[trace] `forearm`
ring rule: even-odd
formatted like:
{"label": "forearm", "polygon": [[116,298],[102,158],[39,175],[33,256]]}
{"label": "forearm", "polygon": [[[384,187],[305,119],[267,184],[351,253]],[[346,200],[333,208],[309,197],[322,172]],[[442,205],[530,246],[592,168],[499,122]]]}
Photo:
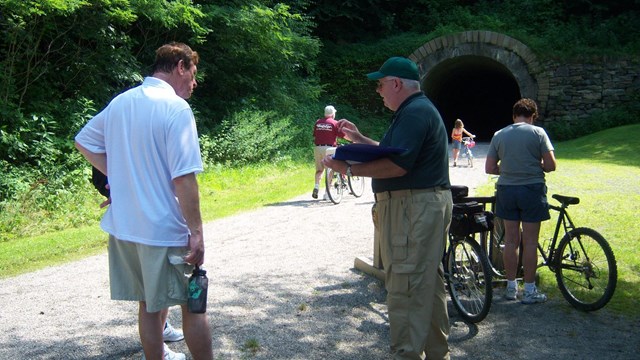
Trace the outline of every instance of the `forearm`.
{"label": "forearm", "polygon": [[338,127],[339,131],[343,133],[345,139],[357,143],[375,145],[380,144],[376,141],[363,135],[354,124],[345,119],[338,120]]}
{"label": "forearm", "polygon": [[361,137],[358,142],[359,143],[373,145],[379,146],[379,142],[369,138],[363,135],[361,135]]}
{"label": "forearm", "polygon": [[362,176],[380,179],[400,177],[405,175],[408,172],[403,168],[397,165],[388,158],[382,158],[374,161],[352,165],[352,175]]}
{"label": "forearm", "polygon": [[544,172],[551,172],[556,170],[556,162],[554,154],[554,152],[552,151],[545,154],[543,154],[543,158],[541,162],[541,166]]}
{"label": "forearm", "polygon": [[[351,171],[353,176],[361,176],[381,179],[384,178],[390,178],[399,177],[404,175],[408,172],[401,167],[400,167],[387,158],[383,158],[381,159],[364,163],[360,163],[351,165]],[[327,156],[324,161],[324,164],[336,171],[344,174],[347,170],[348,164],[344,161],[332,159],[331,156]]]}
{"label": "forearm", "polygon": [[348,133],[347,131],[344,132],[349,135],[347,135],[347,140],[349,140],[355,143],[374,145],[379,145],[379,142],[365,136],[358,132],[352,132]]}
{"label": "forearm", "polygon": [[195,174],[193,173],[175,178],[173,181],[175,188],[176,195],[178,199],[183,216],[192,235],[201,236],[202,234],[202,222],[199,201],[199,193],[197,180]]}
{"label": "forearm", "polygon": [[105,175],[107,175],[107,158],[106,153],[94,153],[90,151],[77,142],[75,142],[75,146],[87,160],[89,162],[97,169]]}
{"label": "forearm", "polygon": [[500,175],[500,167],[497,160],[489,157],[486,158],[485,167],[485,173],[495,175]]}

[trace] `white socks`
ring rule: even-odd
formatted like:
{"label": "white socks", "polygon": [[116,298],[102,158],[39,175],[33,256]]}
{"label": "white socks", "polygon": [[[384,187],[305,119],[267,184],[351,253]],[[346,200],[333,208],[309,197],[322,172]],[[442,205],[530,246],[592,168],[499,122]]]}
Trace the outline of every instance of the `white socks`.
{"label": "white socks", "polygon": [[[524,283],[524,291],[527,292],[533,292],[537,289],[536,288],[535,282],[533,283]],[[516,280],[512,280],[514,281],[507,280],[507,288],[513,288],[517,289],[518,287],[518,281]]]}
{"label": "white socks", "polygon": [[535,282],[533,283],[524,283],[524,288],[525,292],[534,292],[536,289]]}

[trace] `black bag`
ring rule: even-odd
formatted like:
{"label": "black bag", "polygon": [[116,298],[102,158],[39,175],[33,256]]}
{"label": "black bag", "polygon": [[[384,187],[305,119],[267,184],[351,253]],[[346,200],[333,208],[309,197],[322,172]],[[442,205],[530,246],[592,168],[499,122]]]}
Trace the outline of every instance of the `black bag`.
{"label": "black bag", "polygon": [[468,187],[463,185],[451,185],[451,189],[453,201],[455,203],[459,203],[465,200],[463,199],[468,196]]}
{"label": "black bag", "polygon": [[479,232],[489,231],[493,229],[493,213],[489,211],[485,211],[483,205],[475,202],[453,204],[452,220],[450,228],[451,233],[456,236],[464,236]]}

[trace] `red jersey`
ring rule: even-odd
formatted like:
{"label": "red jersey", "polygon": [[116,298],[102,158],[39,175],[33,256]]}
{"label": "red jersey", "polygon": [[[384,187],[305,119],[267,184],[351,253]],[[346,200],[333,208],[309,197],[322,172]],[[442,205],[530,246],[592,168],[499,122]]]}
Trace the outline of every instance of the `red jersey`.
{"label": "red jersey", "polygon": [[335,146],[337,145],[336,141],[337,137],[344,137],[344,134],[338,130],[337,124],[336,120],[330,117],[326,117],[317,120],[314,127],[314,142],[316,146],[321,145]]}

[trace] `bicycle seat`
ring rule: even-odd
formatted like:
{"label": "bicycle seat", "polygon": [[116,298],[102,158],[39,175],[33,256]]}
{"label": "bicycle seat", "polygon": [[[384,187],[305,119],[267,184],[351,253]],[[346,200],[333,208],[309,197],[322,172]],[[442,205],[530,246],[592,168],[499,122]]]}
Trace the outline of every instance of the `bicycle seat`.
{"label": "bicycle seat", "polygon": [[579,198],[575,197],[565,196],[557,194],[553,194],[552,197],[557,200],[562,204],[566,206],[568,205],[572,205],[579,204]]}

